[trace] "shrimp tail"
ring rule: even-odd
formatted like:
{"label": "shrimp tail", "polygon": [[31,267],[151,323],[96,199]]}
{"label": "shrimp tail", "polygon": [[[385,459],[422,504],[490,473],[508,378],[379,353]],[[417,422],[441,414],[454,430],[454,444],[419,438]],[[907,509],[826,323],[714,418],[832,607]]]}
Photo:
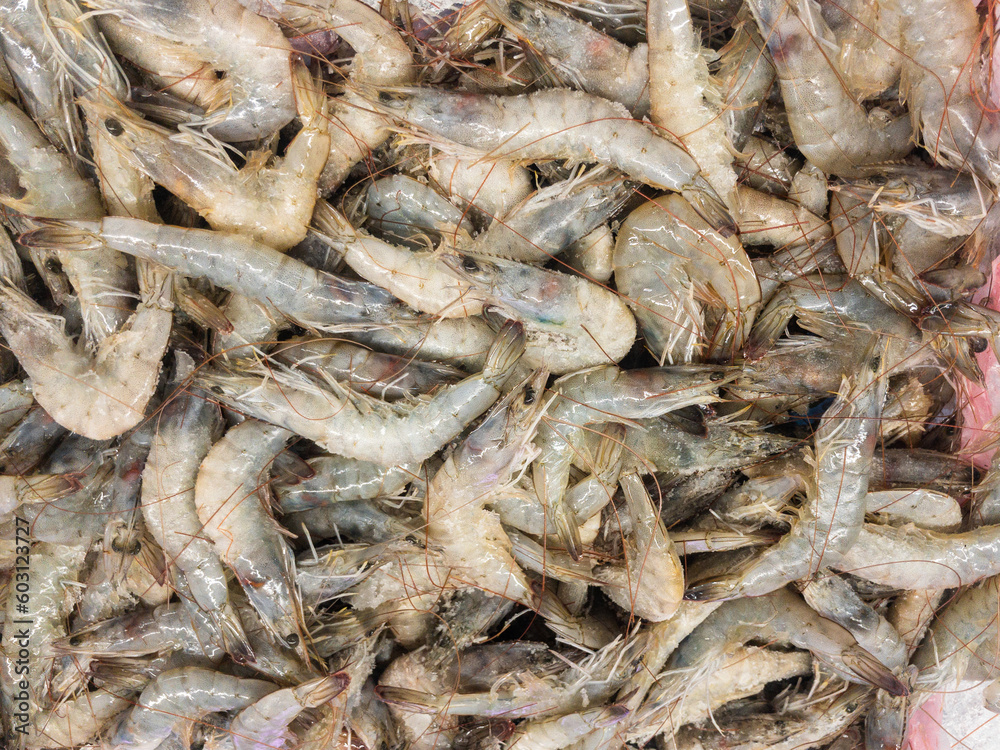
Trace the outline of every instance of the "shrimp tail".
{"label": "shrimp tail", "polygon": [[451,696],[441,696],[417,690],[389,685],[380,685],[374,688],[376,696],[384,703],[401,706],[411,711],[420,713],[435,714],[449,707],[451,703]]}
{"label": "shrimp tail", "polygon": [[35,219],[36,223],[41,224],[40,228],[22,234],[19,240],[23,245],[44,250],[93,250],[101,248],[103,244],[99,235],[101,225],[99,221],[63,221],[47,219]]}
{"label": "shrimp tail", "polygon": [[704,602],[717,601],[726,601],[737,597],[736,590],[739,581],[735,575],[690,586],[684,593],[684,600]]}
{"label": "shrimp tail", "polygon": [[900,697],[910,695],[909,687],[892,674],[891,670],[880,662],[868,652],[859,646],[855,646],[842,651],[841,656],[844,663],[860,678],[894,696]]}
{"label": "shrimp tail", "polygon": [[714,228],[724,237],[730,237],[737,233],[737,223],[725,203],[716,192],[702,176],[698,175],[695,180],[695,187],[682,191],[682,195],[705,221]]}
{"label": "shrimp tail", "polygon": [[256,663],[256,657],[244,631],[242,623],[233,608],[227,605],[222,611],[213,615],[221,635],[224,648],[237,663],[246,665]]}
{"label": "shrimp tail", "polygon": [[349,687],[351,679],[348,673],[344,671],[339,671],[322,679],[312,686],[303,702],[304,706],[308,708],[317,708],[332,700]]}

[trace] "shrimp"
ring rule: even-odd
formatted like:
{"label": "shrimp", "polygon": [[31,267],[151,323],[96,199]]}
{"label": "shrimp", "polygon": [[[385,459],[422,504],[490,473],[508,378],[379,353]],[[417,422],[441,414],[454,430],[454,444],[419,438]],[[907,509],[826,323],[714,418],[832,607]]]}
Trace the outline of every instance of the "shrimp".
{"label": "shrimp", "polygon": [[0,436],[4,437],[30,412],[34,402],[30,387],[27,380],[12,380],[0,385]]}
{"label": "shrimp", "polygon": [[124,327],[103,339],[92,356],[64,333],[64,319],[47,313],[24,293],[13,287],[2,287],[0,291],[0,331],[30,377],[34,396],[40,405],[66,428],[96,440],[106,439],[122,434],[140,422],[157,385],[161,358],[166,348],[173,312],[160,306],[160,293],[143,301]]}
{"label": "shrimp", "polygon": [[563,90],[542,90],[532,94],[509,97],[493,97],[424,88],[393,88],[383,90],[371,105],[428,135],[444,149],[448,141],[465,147],[486,150],[491,160],[535,161],[557,159],[583,163],[596,162],[619,170],[631,178],[658,188],[680,192],[685,195],[711,218],[723,223],[729,219],[714,191],[701,175],[697,163],[681,149],[631,117],[623,106],[588,94]]}
{"label": "shrimp", "polygon": [[569,245],[565,250],[564,257],[566,264],[588,279],[597,283],[607,283],[614,274],[613,260],[615,245],[615,238],[609,225],[605,224]]}
{"label": "shrimp", "polygon": [[582,278],[498,258],[451,255],[443,259],[461,281],[469,285],[472,296],[491,308],[496,316],[519,321],[524,327],[527,344],[525,359],[529,365],[560,374],[622,359],[632,347],[636,332],[636,319],[617,293]]}
{"label": "shrimp", "polygon": [[330,245],[343,254],[345,262],[361,277],[384,288],[416,310],[444,318],[477,315],[483,312],[483,301],[468,282],[456,276],[440,254],[433,252],[416,252],[389,243],[355,229],[346,218],[326,203],[316,210],[319,226],[328,234]]}
{"label": "shrimp", "polygon": [[980,42],[980,20],[972,0],[918,2],[914,0],[897,0],[902,18],[902,42],[903,62],[900,92],[908,106],[914,129],[920,132],[924,146],[940,165],[958,170],[970,169],[993,185],[1000,185],[1000,161],[997,157],[1000,135],[995,116],[982,104],[988,97],[976,83],[972,68],[973,50],[978,49]]}
{"label": "shrimp", "polygon": [[719,52],[719,68],[717,75],[719,88],[724,92],[723,119],[729,140],[736,150],[745,151],[757,123],[761,118],[761,109],[777,79],[777,73],[765,43],[749,11],[742,8],[737,15],[732,38]]}
{"label": "shrimp", "polygon": [[292,71],[303,127],[288,146],[285,155],[266,165],[260,153],[239,171],[206,140],[190,133],[184,142],[165,129],[142,119],[122,105],[84,101],[82,106],[102,138],[117,155],[156,183],[165,187],[205,218],[214,229],[248,236],[277,250],[287,250],[305,238],[316,200],[316,185],[329,149],[329,137],[321,94],[314,90],[308,72],[298,64]]}
{"label": "shrimp", "polygon": [[267,468],[276,455],[282,451],[291,434],[285,429],[253,420],[247,420],[231,429],[210,449],[199,467],[194,490],[194,498],[203,533],[213,544],[217,554],[235,574],[251,603],[274,638],[294,649],[308,662],[302,611],[295,584],[293,558],[282,529],[270,513],[266,485]]}
{"label": "shrimp", "polygon": [[479,372],[483,367],[487,353],[496,335],[495,331],[482,316],[465,317],[414,323],[406,326],[389,327],[349,333],[352,339],[372,348],[410,359],[425,361],[436,361],[455,366],[467,372]]}
{"label": "shrimp", "polygon": [[210,713],[246,708],[278,688],[274,684],[260,680],[240,678],[198,667],[184,667],[163,672],[145,687],[135,704],[124,716],[106,739],[109,747],[116,749],[155,750],[180,722],[187,720],[198,720]]}
{"label": "shrimp", "polygon": [[[50,645],[65,634],[65,622],[73,603],[71,596],[63,589],[63,581],[76,582],[82,570],[87,548],[74,545],[56,545],[36,541],[29,549],[18,543],[16,551],[21,558],[20,567],[24,567],[24,556],[30,556],[27,566],[17,574],[19,581],[26,585],[27,591],[19,591],[12,585],[7,595],[5,624],[0,652],[0,696],[5,716],[25,725],[49,705],[49,686],[54,657],[50,650]],[[24,735],[16,735],[13,746],[24,748]],[[31,621],[27,629],[17,621]],[[23,601],[18,605],[19,594]]]}
{"label": "shrimp", "polygon": [[15,512],[21,504],[29,502],[44,502],[57,499],[80,489],[80,483],[71,476],[41,474],[32,476],[16,475],[12,476],[6,475],[0,476],[0,516],[5,516]]}
{"label": "shrimp", "polygon": [[858,0],[837,0],[822,4],[822,14],[835,35],[839,46],[838,64],[843,76],[844,84],[854,97],[861,101],[879,96],[899,81],[903,60],[901,52],[903,16],[897,0],[878,0],[874,2],[865,2]]}
{"label": "shrimp", "polygon": [[361,327],[412,320],[414,315],[386,291],[364,282],[350,281],[316,269],[245,237],[217,232],[159,225],[135,219],[108,217],[99,222],[55,222],[25,235],[23,242],[40,246],[55,246],[84,249],[102,244],[156,262],[181,274],[207,279],[229,290],[270,304],[283,314],[308,327],[329,328],[342,324]]}
{"label": "shrimp", "polygon": [[[65,219],[97,219],[105,214],[98,190],[77,173],[67,157],[52,146],[31,120],[11,102],[0,102],[0,167],[6,175],[0,188],[0,204],[31,217]],[[79,297],[86,338],[95,347],[122,326],[132,313],[132,282],[124,256],[96,243],[81,253],[55,248],[58,259]]]}
{"label": "shrimp", "polygon": [[317,708],[332,700],[346,689],[351,679],[346,673],[339,672],[329,676],[317,678],[293,688],[288,688],[271,693],[239,712],[229,727],[229,731],[235,750],[264,750],[281,747],[288,734],[288,725],[307,709]]}
{"label": "shrimp", "polygon": [[816,247],[829,240],[833,233],[829,223],[802,206],[745,186],[737,188],[741,207],[738,223],[741,241],[745,246],[758,245],[772,245],[776,247],[784,247],[804,244],[810,247]]}
{"label": "shrimp", "polygon": [[852,379],[845,376],[836,401],[825,413],[815,438],[816,453],[815,484],[793,530],[737,573],[721,580],[699,584],[688,591],[685,597],[695,599],[711,599],[759,595],[816,572],[825,564],[829,565],[854,546],[862,530],[870,469],[886,394],[888,378],[884,370],[887,353],[877,338],[867,349],[860,371]]}
{"label": "shrimp", "polygon": [[365,461],[334,456],[321,456],[309,460],[309,465],[315,472],[315,477],[291,486],[276,483],[275,493],[284,513],[292,513],[360,500],[369,500],[382,496],[392,496],[404,489],[407,484],[421,475],[420,466],[416,464],[404,464],[387,467]]}
{"label": "shrimp", "polygon": [[647,47],[644,43],[630,48],[561,10],[534,0],[487,0],[486,5],[509,31],[530,43],[534,49],[544,54],[555,71],[583,91],[624,105],[638,120],[648,114],[650,97]]}
{"label": "shrimp", "polygon": [[[221,417],[216,406],[195,391],[179,394],[165,406],[155,420],[156,430],[142,477],[142,513],[147,529],[162,549],[173,570],[184,579],[184,587],[191,599],[192,617],[198,617],[202,611],[212,618],[224,645],[238,661],[252,661],[252,654],[238,616],[229,604],[225,574],[217,552],[202,533],[202,524],[198,517],[194,490],[198,467],[221,432]],[[181,381],[188,376],[192,365],[189,361],[179,373]]]}
{"label": "shrimp", "polygon": [[456,244],[470,241],[474,230],[472,223],[462,210],[447,200],[432,187],[409,177],[401,175],[394,175],[374,181],[365,192],[364,211],[367,216],[365,225],[368,230],[387,242],[404,245],[414,250],[426,249],[427,240],[436,243],[446,239]]}
{"label": "shrimp", "polygon": [[429,175],[459,206],[465,204],[483,214],[489,220],[506,216],[513,208],[527,198],[534,189],[533,179],[530,172],[516,161],[505,161],[483,158],[464,159],[434,150],[430,156]]}
{"label": "shrimp", "polygon": [[50,709],[36,715],[34,719],[34,735],[29,742],[32,748],[60,748],[81,746],[92,741],[106,724],[131,706],[131,702],[125,697],[105,688],[97,688],[54,706]]}
{"label": "shrimp", "polygon": [[532,464],[534,490],[559,530],[560,537],[573,557],[579,557],[578,528],[570,522],[564,500],[572,462],[589,425],[654,417],[694,404],[709,404],[718,400],[712,392],[726,376],[718,370],[707,367],[654,368],[626,371],[607,365],[568,376],[557,382],[535,442],[541,453]]}
{"label": "shrimp", "polygon": [[847,177],[855,175],[867,165],[899,160],[912,149],[912,127],[906,117],[892,118],[887,112],[868,113],[843,87],[840,81],[841,74],[829,57],[828,49],[839,50],[833,34],[811,0],[797,0],[798,14],[782,0],[749,0],[748,5],[757,20],[777,69],[782,94],[796,145],[809,161],[825,172]]}
{"label": "shrimp", "polygon": [[787,196],[794,178],[801,167],[797,159],[793,158],[789,153],[770,141],[756,136],[749,136],[745,140],[742,154],[736,158],[740,170],[739,179],[741,184],[745,184],[756,190],[780,197]]}
{"label": "shrimp", "polygon": [[[698,358],[704,346],[704,358],[726,358],[742,347],[761,299],[759,285],[750,261],[738,240],[720,233],[702,218],[694,207],[679,196],[665,196],[644,204],[630,214],[619,231],[615,251],[615,278],[619,291],[629,300],[653,354],[660,362],[685,363]],[[707,328],[706,316],[716,324],[714,328]]]}
{"label": "shrimp", "polygon": [[295,96],[291,67],[292,48],[275,24],[247,10],[236,0],[212,0],[208,3],[191,0],[174,0],[167,6],[153,0],[86,0],[89,7],[118,16],[125,25],[186,46],[200,59],[210,63],[214,70],[223,71],[230,82],[227,87],[228,105],[191,121],[192,125],[203,127],[216,138],[229,142],[264,141],[290,122],[295,115]]}
{"label": "shrimp", "polygon": [[218,373],[204,373],[195,381],[213,392],[224,402],[248,414],[286,426],[297,434],[314,440],[331,452],[350,458],[358,458],[390,466],[409,461],[421,461],[433,455],[444,443],[458,435],[470,421],[482,414],[496,400],[523,352],[523,334],[518,323],[508,323],[502,329],[489,353],[483,372],[440,390],[431,398],[407,406],[383,405],[359,394],[345,394],[323,390],[298,375],[273,371],[279,381]]}
{"label": "shrimp", "polygon": [[405,357],[379,352],[345,341],[335,339],[293,338],[282,343],[272,354],[275,359],[319,378],[331,378],[349,385],[351,389],[389,401],[412,398],[458,381],[463,377],[462,371],[447,365],[417,361]]}
{"label": "shrimp", "polygon": [[597,168],[538,190],[501,218],[497,217],[486,231],[481,234],[468,246],[470,253],[504,258],[530,263],[544,263],[565,250],[602,225],[618,211],[633,192],[634,187],[618,174],[602,168]]}
{"label": "shrimp", "polygon": [[669,133],[683,144],[699,166],[705,179],[736,218],[740,213],[739,198],[736,192],[736,175],[733,165],[733,150],[720,109],[722,95],[709,74],[707,60],[703,54],[699,35],[694,31],[687,0],[647,0],[647,28],[649,75],[650,118],[655,125]]}
{"label": "shrimp", "polygon": [[217,633],[212,616],[198,610],[189,609],[182,603],[169,603],[150,610],[141,610],[90,625],[54,642],[53,649],[60,654],[74,654],[98,659],[115,657],[138,656],[160,652],[179,651],[216,662],[221,661],[224,651],[217,642]]}

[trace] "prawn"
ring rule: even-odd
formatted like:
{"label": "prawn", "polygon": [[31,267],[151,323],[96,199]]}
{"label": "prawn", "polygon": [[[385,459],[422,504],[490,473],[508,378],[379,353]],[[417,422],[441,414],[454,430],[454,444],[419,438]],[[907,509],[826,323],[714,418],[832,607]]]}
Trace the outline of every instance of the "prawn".
{"label": "prawn", "polygon": [[726,358],[743,346],[761,299],[760,287],[749,258],[737,239],[720,233],[701,217],[695,208],[680,196],[670,195],[647,202],[629,214],[618,233],[614,258],[616,282],[619,290],[629,301],[641,326],[647,344],[658,361],[672,364],[687,363],[703,356],[707,359]]}

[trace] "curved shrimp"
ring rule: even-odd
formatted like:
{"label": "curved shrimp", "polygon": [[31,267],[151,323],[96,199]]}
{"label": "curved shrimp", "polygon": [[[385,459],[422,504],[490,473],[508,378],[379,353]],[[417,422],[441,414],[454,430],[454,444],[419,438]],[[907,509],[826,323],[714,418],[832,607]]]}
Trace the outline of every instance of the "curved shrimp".
{"label": "curved shrimp", "polygon": [[719,52],[720,61],[717,77],[724,92],[724,110],[722,115],[729,139],[734,148],[743,152],[760,117],[762,107],[777,79],[777,73],[765,43],[749,11],[744,8],[737,15],[732,38]]}
{"label": "curved shrimp", "polygon": [[[105,215],[100,195],[94,185],[80,176],[65,155],[52,146],[27,115],[11,102],[0,102],[0,166],[6,175],[0,189],[0,203],[30,217],[62,219],[97,219]],[[132,312],[134,278],[129,273],[128,265],[120,254],[98,244],[79,253],[55,248],[58,259],[79,297],[86,338],[93,346],[99,344],[123,325]]]}
{"label": "curved shrimp", "polygon": [[235,574],[251,603],[273,638],[294,649],[308,662],[301,604],[295,585],[295,567],[284,531],[269,512],[266,481],[269,465],[283,449],[291,433],[280,427],[253,420],[247,420],[231,429],[210,449],[199,467],[194,490],[194,499],[204,536],[211,540],[219,557]]}
{"label": "curved shrimp", "polygon": [[921,135],[925,147],[939,164],[958,170],[969,168],[995,186],[1000,185],[1000,159],[996,156],[1000,145],[1000,131],[995,116],[983,103],[988,96],[976,84],[972,61],[980,44],[980,18],[972,0],[897,0],[902,16],[902,50],[904,54],[900,92],[908,106],[914,127]]}
{"label": "curved shrimp", "polygon": [[141,496],[142,512],[147,530],[163,550],[172,570],[183,576],[183,585],[194,618],[204,611],[212,618],[225,646],[239,662],[252,661],[252,653],[239,618],[229,601],[225,574],[219,558],[219,553],[203,535],[195,501],[194,490],[198,467],[221,432],[221,417],[218,407],[196,392],[186,392],[178,395],[165,406],[156,419],[156,428],[150,451],[142,476]]}
{"label": "curved shrimp", "polygon": [[159,306],[161,294],[155,294],[150,301],[143,301],[125,326],[102,341],[93,355],[81,350],[81,344],[72,340],[64,331],[64,320],[46,312],[25,294],[14,287],[1,287],[0,292],[0,331],[30,377],[35,398],[53,418],[68,429],[96,440],[117,436],[137,425],[145,415],[146,407],[157,386],[161,361],[171,329],[172,311]]}
{"label": "curved shrimp", "polygon": [[633,179],[661,189],[682,192],[708,216],[722,223],[731,221],[713,189],[702,175],[697,163],[687,153],[640,122],[634,120],[622,105],[584,93],[553,89],[520,96],[494,97],[428,88],[392,88],[383,90],[370,104],[420,131],[427,132],[443,150],[448,148],[440,139],[487,152],[490,160],[511,160],[528,161],[557,159],[583,163],[596,162],[619,170]]}
{"label": "curved shrimp", "polygon": [[104,140],[114,152],[156,183],[166,188],[205,218],[212,228],[248,236],[277,250],[285,250],[299,243],[306,235],[317,197],[316,184],[329,150],[329,138],[321,93],[314,90],[307,70],[296,64],[293,73],[298,105],[304,125],[288,146],[284,155],[265,166],[257,159],[237,171],[224,154],[215,153],[208,142],[192,134],[184,142],[165,129],[142,119],[124,106],[84,101],[82,106]]}
{"label": "curved shrimp", "polygon": [[485,215],[489,220],[506,216],[514,207],[530,196],[534,189],[534,181],[530,171],[516,161],[498,161],[480,158],[463,158],[434,150],[430,155],[429,176],[459,205],[466,204]]}
{"label": "curved shrimp", "polygon": [[304,711],[317,708],[334,699],[348,687],[351,678],[345,673],[339,672],[330,676],[317,678],[292,688],[286,688],[267,695],[238,713],[229,728],[235,750],[264,750],[281,747],[288,734],[288,725]]}
{"label": "curved shrimp", "polygon": [[426,249],[428,239],[435,244],[447,239],[453,242],[467,243],[475,231],[467,213],[441,195],[434,187],[407,176],[397,174],[375,180],[367,189],[364,200],[365,226],[372,233],[388,242],[405,245],[414,250]]}
{"label": "curved shrimp", "polygon": [[650,95],[646,44],[628,47],[560,9],[534,0],[487,0],[486,5],[507,29],[547,57],[556,71],[584,91],[624,105],[639,120],[649,113]]}
{"label": "curved shrimp", "polygon": [[[881,117],[868,113],[842,86],[839,72],[831,61],[826,50],[837,45],[832,33],[812,0],[797,0],[798,14],[783,0],[748,0],[748,5],[758,22],[777,69],[783,98],[796,145],[806,158],[825,172],[845,176],[855,175],[867,165],[899,160],[912,149],[912,126],[906,117],[891,118],[886,112]],[[914,13],[924,16],[925,12],[914,8]]]}
{"label": "curved shrimp", "polygon": [[845,377],[836,401],[825,413],[816,435],[815,483],[797,522],[790,533],[735,574],[721,580],[699,584],[688,591],[685,597],[699,600],[761,595],[817,571],[824,565],[833,564],[856,543],[863,527],[869,475],[885,399],[888,381],[881,342],[877,340],[869,346],[860,369],[853,379]]}
{"label": "curved shrimp", "polygon": [[316,441],[332,453],[393,466],[402,462],[421,461],[433,455],[444,443],[458,435],[470,421],[482,414],[499,396],[502,388],[511,375],[523,351],[523,334],[518,324],[506,324],[489,352],[483,372],[440,390],[430,399],[407,406],[383,405],[355,394],[324,391],[302,378],[274,372],[280,382],[257,378],[205,373],[197,380],[227,403],[246,413],[287,427],[300,435]]}
{"label": "curved shrimp", "polygon": [[135,704],[124,716],[106,741],[110,747],[116,749],[155,750],[171,733],[177,724],[186,720],[197,720],[210,713],[243,709],[278,689],[274,684],[262,680],[238,678],[227,674],[197,667],[184,667],[163,672],[145,687]]}
{"label": "curved shrimp", "polygon": [[877,97],[898,83],[904,58],[901,53],[903,16],[898,0],[838,0],[822,4],[822,13],[836,37],[840,49],[838,61],[846,87],[860,101]]}
{"label": "curved shrimp", "polygon": [[102,244],[153,261],[184,275],[203,278],[239,294],[270,304],[280,312],[308,327],[323,329],[342,325],[366,327],[414,319],[414,314],[383,289],[367,283],[350,281],[316,269],[246,237],[218,232],[160,225],[129,218],[109,217],[99,222],[59,222],[28,233],[23,238],[25,243],[45,247],[91,248]]}
{"label": "curved shrimp", "polygon": [[636,328],[635,318],[617,293],[583,278],[498,258],[475,258],[470,255],[446,255],[444,260],[459,279],[469,286],[470,296],[480,299],[492,309],[495,316],[519,321],[524,327],[526,342],[525,360],[529,365],[561,374],[621,360],[630,350],[635,338]]}
{"label": "curved shrimp", "polygon": [[172,0],[166,4],[153,0],[86,0],[89,7],[117,15],[124,24],[189,47],[199,58],[211,64],[214,70],[224,71],[228,80],[228,105],[194,120],[191,124],[205,127],[215,138],[234,142],[266,140],[295,117],[295,96],[291,67],[292,48],[276,25],[243,7],[237,0]]}
{"label": "curved shrimp", "polygon": [[683,144],[699,166],[704,177],[736,218],[740,214],[732,147],[720,109],[721,95],[709,74],[708,65],[701,46],[700,37],[694,29],[687,0],[647,0],[647,30],[649,74],[650,118],[655,125],[664,129]]}
{"label": "curved shrimp", "polygon": [[717,232],[683,197],[671,195],[644,204],[631,213],[623,223],[616,241],[614,262],[617,288],[629,301],[641,326],[647,345],[661,363],[686,363],[697,359],[702,347],[706,359],[728,358],[743,346],[761,299],[760,287],[749,258],[737,239]]}

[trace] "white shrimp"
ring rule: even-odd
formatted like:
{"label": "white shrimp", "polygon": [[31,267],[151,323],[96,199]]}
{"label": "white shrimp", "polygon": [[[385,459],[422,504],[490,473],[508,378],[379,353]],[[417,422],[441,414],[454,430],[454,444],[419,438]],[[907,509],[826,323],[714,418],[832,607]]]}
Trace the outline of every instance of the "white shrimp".
{"label": "white shrimp", "polygon": [[718,232],[683,197],[672,195],[647,202],[629,214],[618,234],[615,251],[615,278],[619,290],[629,301],[641,325],[648,347],[661,363],[687,363],[703,356],[708,359],[728,359],[743,346],[761,300],[760,286],[747,254],[737,239]]}
{"label": "white shrimp", "polygon": [[30,741],[31,748],[60,748],[81,746],[92,741],[99,733],[103,727],[117,715],[128,709],[132,704],[127,698],[103,688],[97,688],[56,705],[46,711],[38,713],[34,718],[34,735]]}
{"label": "white shrimp", "polygon": [[291,68],[292,48],[275,24],[247,10],[236,0],[172,0],[166,4],[153,0],[87,0],[90,7],[119,16],[124,24],[189,47],[198,58],[210,63],[214,69],[226,73],[229,105],[193,120],[192,124],[205,127],[214,137],[227,141],[262,141],[273,135],[295,116],[295,96]]}
{"label": "white shrimp", "polygon": [[[783,0],[748,0],[748,4],[759,24],[777,69],[782,93],[796,145],[806,158],[825,172],[849,177],[868,165],[898,160],[912,149],[912,127],[906,117],[892,118],[888,113],[870,114],[842,87],[839,70],[834,66],[829,49],[837,49],[836,41],[813,0],[797,0],[798,14]],[[912,12],[923,17],[927,13],[915,8]]]}
{"label": "white shrimp", "polygon": [[236,678],[227,674],[197,667],[184,667],[163,672],[145,687],[134,705],[125,715],[106,741],[109,747],[118,750],[155,750],[171,733],[177,724],[186,720],[197,720],[210,713],[244,708],[276,690],[278,686],[262,680]]}
{"label": "white shrimp", "polygon": [[2,287],[0,291],[0,331],[30,377],[35,398],[57,421],[68,429],[96,440],[117,436],[137,425],[145,415],[146,407],[157,386],[161,359],[166,348],[172,321],[172,311],[158,306],[162,295],[154,294],[152,300],[142,302],[125,326],[102,341],[93,355],[81,350],[82,343],[73,341],[64,331],[64,320],[46,312],[25,294],[13,287]]}
{"label": "white shrimp", "polygon": [[346,673],[341,672],[325,677],[317,678],[292,688],[288,688],[271,693],[239,712],[229,727],[232,742],[236,750],[268,750],[282,747],[289,734],[287,726],[304,711],[319,707],[332,700],[347,688],[350,680]]}
{"label": "white shrimp", "polygon": [[212,617],[224,645],[238,661],[252,661],[252,653],[238,616],[229,601],[225,575],[217,552],[202,534],[202,525],[197,513],[194,490],[198,467],[221,432],[221,417],[217,407],[198,393],[180,393],[166,405],[156,418],[156,429],[142,477],[141,497],[143,518],[147,529],[163,550],[171,569],[183,577],[183,587],[190,598],[189,606]]}
{"label": "white shrimp", "polygon": [[47,247],[87,248],[104,245],[153,261],[184,275],[205,278],[229,290],[269,304],[288,317],[306,326],[323,329],[343,325],[362,328],[414,319],[414,314],[385,290],[365,282],[350,281],[316,269],[243,236],[210,231],[160,225],[129,218],[109,217],[99,222],[51,222],[49,226],[27,233],[23,238],[25,243]]}
{"label": "white shrimp", "polygon": [[383,90],[370,104],[428,135],[440,147],[447,150],[446,141],[487,152],[490,160],[512,160],[529,161],[559,159],[582,163],[596,162],[615,168],[636,180],[659,188],[683,193],[711,219],[723,224],[730,219],[714,191],[701,174],[698,164],[682,149],[658,135],[646,125],[633,119],[622,105],[580,92],[552,89],[521,96],[496,97],[426,88],[392,88]]}
{"label": "white shrimp", "polygon": [[[0,192],[0,203],[30,217],[62,219],[97,219],[105,214],[99,193],[93,184],[79,176],[67,157],[52,146],[31,120],[13,102],[0,102],[0,166],[6,174]],[[59,261],[80,299],[86,338],[91,345],[96,345],[123,326],[132,311],[134,278],[129,273],[128,265],[120,254],[97,244],[80,253],[55,248]]]}
{"label": "white shrimp", "polygon": [[467,204],[485,215],[488,219],[501,218],[530,195],[534,188],[533,179],[529,170],[515,161],[504,162],[485,158],[462,159],[433,149],[430,158],[429,173],[432,179],[459,205]]}
{"label": "white shrimp", "polygon": [[295,570],[293,557],[283,530],[270,513],[267,484],[268,467],[292,435],[286,429],[254,420],[247,420],[229,430],[225,436],[211,448],[199,467],[194,494],[198,516],[202,523],[202,533],[211,540],[219,557],[235,574],[262,621],[275,639],[294,649],[308,662],[301,604],[295,584]]}
{"label": "white shrimp", "polygon": [[275,371],[278,383],[268,378],[233,376],[217,373],[203,373],[196,381],[216,394],[220,399],[247,414],[287,427],[302,436],[316,441],[330,452],[392,466],[409,461],[423,461],[460,433],[469,422],[485,412],[499,396],[523,352],[523,334],[518,324],[509,323],[504,326],[491,349],[482,373],[441,389],[431,397],[411,405],[384,404],[340,388],[338,393],[322,389],[300,375]]}
{"label": "white shrimp", "polygon": [[721,94],[710,77],[707,60],[693,26],[687,0],[647,0],[647,36],[648,44],[650,115],[652,122],[680,141],[687,149],[701,168],[704,177],[722,199],[735,217],[740,215],[739,197],[736,191],[736,175],[733,165],[733,150],[721,112]]}
{"label": "white shrimp", "polygon": [[752,188],[740,186],[738,190],[741,208],[738,223],[741,241],[745,246],[765,244],[781,248],[802,245],[817,247],[832,237],[830,224],[804,207]]}
{"label": "white shrimp", "polygon": [[877,97],[899,81],[903,58],[901,53],[903,17],[897,0],[837,0],[822,5],[823,16],[831,26],[840,47],[839,62],[845,85],[859,101]]}

